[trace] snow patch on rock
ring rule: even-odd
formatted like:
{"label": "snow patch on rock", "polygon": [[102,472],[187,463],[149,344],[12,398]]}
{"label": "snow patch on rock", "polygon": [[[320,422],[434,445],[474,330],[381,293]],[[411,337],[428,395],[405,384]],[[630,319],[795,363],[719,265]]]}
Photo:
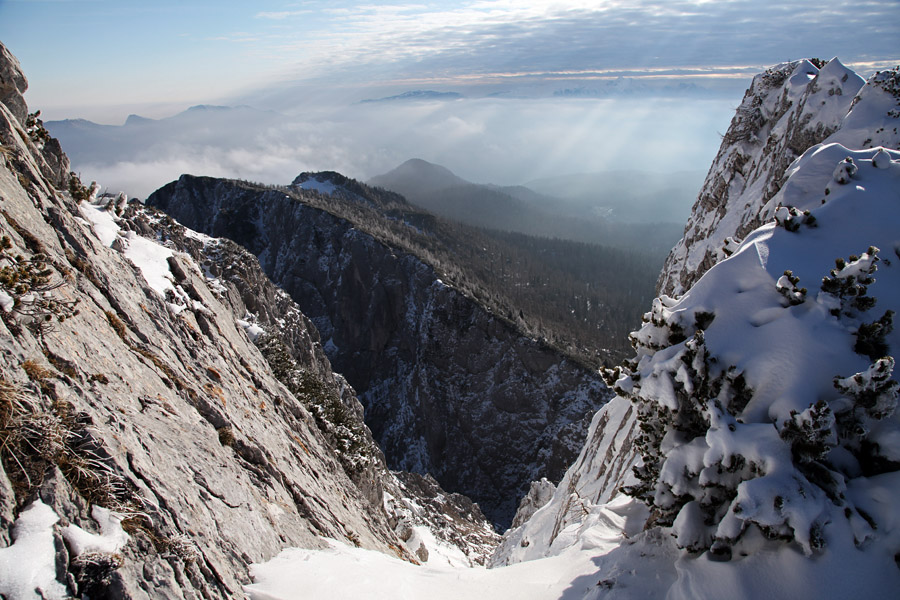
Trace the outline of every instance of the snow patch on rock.
{"label": "snow patch on rock", "polygon": [[68,525],[62,529],[62,534],[75,557],[85,553],[96,552],[112,554],[120,551],[128,541],[129,536],[121,527],[123,516],[95,504],[92,508],[91,514],[101,530],[101,534],[94,534],[86,531],[76,525]]}
{"label": "snow patch on rock", "polygon": [[13,528],[12,535],[14,542],[9,548],[0,548],[0,593],[9,600],[61,600],[68,597],[66,587],[56,580],[56,553],[53,527],[59,520],[57,514],[40,500],[36,500],[20,513]]}

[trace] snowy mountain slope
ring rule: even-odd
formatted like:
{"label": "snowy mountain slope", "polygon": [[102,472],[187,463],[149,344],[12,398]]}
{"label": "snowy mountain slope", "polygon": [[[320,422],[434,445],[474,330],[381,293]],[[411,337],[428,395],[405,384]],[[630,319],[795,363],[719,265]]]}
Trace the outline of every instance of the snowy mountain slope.
{"label": "snowy mountain slope", "polygon": [[[900,337],[888,324],[900,306],[900,152],[882,149],[850,150],[836,143],[812,147],[791,167],[787,181],[772,201],[776,218],[747,235],[729,258],[715,265],[679,299],[659,298],[635,338],[639,354],[618,376],[616,397],[596,415],[589,444],[604,430],[596,447],[585,449],[550,500],[522,526],[507,533],[493,560],[497,566],[574,551],[595,552],[599,586],[579,598],[632,598],[637,581],[632,569],[649,558],[661,575],[651,596],[675,598],[762,597],[809,598],[892,597],[900,580],[895,558],[900,550],[900,510],[892,499],[900,490],[900,419],[896,409],[898,384],[892,370]],[[650,507],[649,515],[634,499],[615,498],[604,474],[608,469]],[[616,521],[626,541],[615,551],[597,550]],[[615,465],[626,455],[637,455],[635,474],[625,473]]]}
{"label": "snowy mountain slope", "polygon": [[[547,345],[523,335],[513,325],[439,279],[433,268],[411,253],[389,245],[375,237],[385,217],[377,215],[354,224],[315,205],[324,199],[314,191],[299,190],[292,198],[280,190],[260,188],[226,180],[185,176],[156,192],[148,200],[182,222],[201,231],[233,239],[255,253],[269,276],[286,290],[317,325],[334,367],[349,379],[366,408],[366,417],[392,468],[430,474],[447,490],[471,496],[495,523],[509,524],[518,498],[526,493],[530,480],[559,477],[580,447],[588,424],[586,417],[603,404],[608,392],[596,373],[571,361]],[[369,198],[346,187],[352,183],[331,177],[338,185],[330,194],[352,202],[348,210],[379,201],[377,193]],[[320,177],[299,182],[321,188],[324,180]]]}
{"label": "snowy mountain slope", "polygon": [[[684,415],[676,430],[691,431],[689,410],[700,410],[708,429],[705,441],[667,439],[653,503],[662,512],[676,510],[662,490],[667,484],[680,485],[675,464],[688,458],[680,452],[704,452],[703,466],[732,465],[745,483],[738,484],[737,497],[713,534],[713,543],[731,544],[751,522],[795,539],[809,553],[832,516],[819,520],[815,511],[829,512],[831,505],[855,511],[851,489],[866,490],[877,476],[890,477],[900,466],[900,424],[894,413],[897,385],[891,378],[892,358],[900,347],[900,336],[889,323],[900,306],[900,234],[900,209],[895,192],[900,186],[900,153],[881,149],[851,151],[835,143],[813,148],[799,160],[773,204],[782,204],[773,221],[752,232],[732,257],[705,276],[678,302],[664,297],[654,307],[654,320],[638,333],[639,352],[633,370],[616,387],[637,400],[641,422],[652,417],[645,410],[678,410]],[[742,471],[730,457],[739,454],[762,471]],[[798,483],[806,498],[791,497],[785,475]],[[699,482],[701,489],[715,484],[716,475],[702,471]],[[764,507],[777,493],[781,499],[773,515]],[[859,544],[872,532],[854,523]],[[674,344],[671,335],[680,330],[679,337],[694,337]],[[680,487],[677,495],[703,493]],[[655,469],[642,449],[646,470]],[[701,389],[717,400],[698,398]],[[654,431],[637,444],[652,442]],[[684,537],[692,535],[686,523]]]}
{"label": "snowy mountain slope", "polygon": [[[583,582],[583,587],[594,586],[592,574],[597,566],[588,555],[569,554],[544,560],[539,563],[524,563],[501,569],[459,568],[434,566],[416,567],[382,554],[335,543],[327,551],[312,551],[290,548],[268,563],[254,566],[252,575],[255,582],[244,589],[251,600],[296,600],[301,597],[326,598],[333,600],[383,599],[400,600],[452,600],[489,598],[493,600],[573,600],[581,597],[584,590],[572,582]],[[298,595],[298,590],[303,590],[303,596]]]}
{"label": "snowy mountain slope", "polygon": [[772,214],[760,212],[785,182],[787,167],[804,151],[822,141],[841,143],[850,148],[900,147],[897,118],[898,100],[896,69],[873,76],[864,87],[863,80],[835,59],[823,65],[804,60],[778,65],[755,77],[734,117],[700,192],[681,240],[669,254],[657,285],[658,292],[674,296],[682,294],[711,266],[723,257],[722,249],[728,237],[739,239],[770,218]]}

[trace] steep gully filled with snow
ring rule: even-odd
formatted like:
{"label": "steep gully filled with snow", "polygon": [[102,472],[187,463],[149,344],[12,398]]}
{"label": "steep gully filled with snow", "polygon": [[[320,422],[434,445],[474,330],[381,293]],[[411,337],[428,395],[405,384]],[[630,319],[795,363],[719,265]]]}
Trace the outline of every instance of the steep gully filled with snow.
{"label": "steep gully filled with snow", "polygon": [[[760,196],[740,196],[756,206],[761,227],[742,233],[728,229],[722,252],[708,255],[705,275],[682,296],[657,299],[635,339],[638,355],[609,378],[620,395],[595,414],[583,448],[558,485],[536,481],[491,561],[497,569],[468,569],[479,521],[462,498],[453,508],[434,482],[388,473],[360,420],[357,401],[325,360],[318,334],[287,296],[270,286],[251,257],[232,244],[196,234],[151,211],[109,197],[75,205],[86,190],[65,187],[67,166],[59,150],[28,135],[15,61],[4,52],[0,79],[4,260],[44,294],[34,294],[4,278],[2,380],[4,458],[0,586],[7,597],[32,597],[38,583],[45,598],[81,593],[139,597],[231,597],[243,591],[252,597],[533,598],[795,598],[890,597],[900,582],[900,516],[897,505],[900,441],[892,358],[900,340],[889,324],[900,303],[900,198],[900,152],[870,146],[898,147],[898,77],[896,71],[876,75],[860,91],[830,137],[808,150],[796,141],[779,185]],[[822,69],[802,61],[780,66],[757,78],[744,102],[767,104],[753,90],[771,91],[790,111],[799,96],[791,86],[804,79],[812,87],[843,78],[837,63]],[[740,111],[719,154],[749,156],[758,140],[744,136]],[[753,117],[759,132],[786,113],[780,110]],[[688,227],[703,220],[709,209],[702,193]],[[433,549],[427,567],[413,565],[421,548]],[[450,532],[435,524],[454,514],[459,518]],[[710,241],[721,237],[714,226],[704,230]],[[619,494],[623,484],[640,500]],[[291,334],[266,343],[280,329]]]}

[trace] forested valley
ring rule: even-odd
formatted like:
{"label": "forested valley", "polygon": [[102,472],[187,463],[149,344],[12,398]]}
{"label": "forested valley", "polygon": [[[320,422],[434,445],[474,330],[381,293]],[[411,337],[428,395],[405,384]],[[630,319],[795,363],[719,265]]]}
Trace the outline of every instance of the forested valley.
{"label": "forested valley", "polygon": [[[513,322],[533,336],[592,366],[616,363],[631,352],[627,334],[640,326],[643,310],[653,297],[657,273],[664,259],[664,252],[657,250],[625,250],[594,244],[478,228],[438,217],[411,204],[398,194],[369,186],[335,173],[302,174],[289,188],[279,188],[298,200],[341,216],[385,243],[416,255],[432,266],[443,280],[479,300],[499,317]],[[326,179],[336,187],[328,194],[299,187],[304,178]]]}

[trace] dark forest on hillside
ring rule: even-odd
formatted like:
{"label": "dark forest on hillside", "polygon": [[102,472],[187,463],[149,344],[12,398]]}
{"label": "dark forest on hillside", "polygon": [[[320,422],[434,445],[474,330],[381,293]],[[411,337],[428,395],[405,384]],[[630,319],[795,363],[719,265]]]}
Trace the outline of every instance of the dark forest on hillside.
{"label": "dark forest on hillside", "polygon": [[410,204],[401,195],[378,188],[373,188],[335,173],[326,176],[339,186],[331,196],[293,187],[286,190],[293,198],[342,217],[386,244],[414,254],[433,267],[443,279],[479,301],[501,318],[514,322],[531,336],[542,339],[575,358],[594,366],[618,362],[631,352],[627,334],[640,326],[643,310],[653,297],[656,277],[664,258],[662,253],[627,251],[593,244],[477,228],[440,218]]}

